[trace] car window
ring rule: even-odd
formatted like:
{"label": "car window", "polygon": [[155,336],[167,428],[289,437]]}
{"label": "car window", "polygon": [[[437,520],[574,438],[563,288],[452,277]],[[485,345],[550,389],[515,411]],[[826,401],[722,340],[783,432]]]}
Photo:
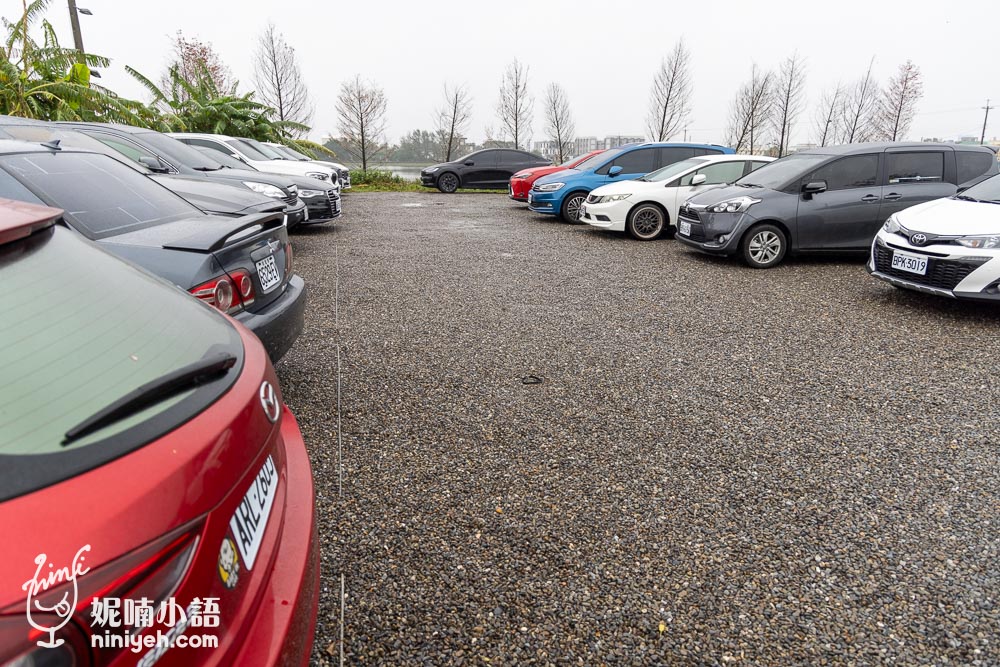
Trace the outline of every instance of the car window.
{"label": "car window", "polygon": [[607,173],[611,166],[621,166],[623,174],[645,174],[650,172],[657,168],[656,161],[656,148],[644,148],[629,151],[624,153],[619,156],[611,163],[597,172],[600,173]]}
{"label": "car window", "polygon": [[738,183],[747,186],[758,185],[762,187],[778,190],[800,182],[802,174],[810,171],[816,166],[828,160],[830,156],[822,154],[796,153],[768,163],[740,179]]}
{"label": "car window", "polygon": [[689,186],[695,174],[704,174],[706,177],[705,185],[715,184],[730,183],[734,182],[743,175],[745,161],[737,160],[718,163],[706,166],[692,173],[685,176],[681,179],[680,185],[685,186]]}
{"label": "car window", "polygon": [[243,141],[236,139],[231,139],[229,140],[224,140],[224,143],[251,160],[260,161],[269,161],[271,158],[257,151],[254,147]]}
{"label": "car window", "polygon": [[154,181],[108,156],[89,153],[47,153],[15,154],[0,157],[0,168],[13,176],[47,204],[64,210],[67,222],[90,239],[96,240],[193,216],[204,215],[201,211]]}
{"label": "car window", "polygon": [[[996,175],[982,181],[962,192],[963,196],[969,197],[983,201],[1000,203],[1000,175]],[[2,191],[2,185],[0,185],[0,191]]]}
{"label": "car window", "polygon": [[[671,164],[646,174],[639,180],[651,182],[658,182],[667,181],[687,171],[705,163],[706,158],[692,158]],[[679,183],[674,183],[671,185],[679,185]]]}
{"label": "car window", "polygon": [[196,138],[180,137],[178,140],[188,145],[205,148],[217,151],[221,153],[230,154],[231,152],[221,144],[213,141]]}
{"label": "car window", "polygon": [[[837,159],[819,168],[804,178],[802,182],[825,181],[829,191],[874,186],[877,182],[878,154],[868,154],[846,157]],[[752,174],[746,178],[753,180]]]}
{"label": "car window", "polygon": [[696,153],[695,148],[685,147],[666,147],[660,149],[659,163],[656,167],[664,166],[690,158],[700,154],[703,155],[706,153]]}
{"label": "car window", "polygon": [[510,150],[503,150],[499,151],[499,164],[505,166],[510,166],[518,164],[522,161],[521,155],[519,152]]}
{"label": "car window", "polygon": [[212,355],[229,352],[240,359],[243,347],[233,326],[188,295],[114,257],[60,225],[17,242],[0,245],[0,313],[0,366],[3,370],[0,401],[0,501],[39,489],[117,458],[194,417],[230,385],[237,372],[219,381],[226,386],[185,391],[63,446],[64,433],[138,387]]}
{"label": "car window", "polygon": [[193,146],[193,149],[205,155],[211,160],[231,169],[235,169],[247,171],[258,171],[256,168],[233,157],[227,153],[215,149],[202,146]]}
{"label": "car window", "polygon": [[16,179],[12,176],[4,171],[0,169],[0,199],[8,199],[36,204],[46,204]]}
{"label": "car window", "polygon": [[462,162],[473,162],[475,167],[496,167],[500,151],[498,150],[485,150],[469,155]]}
{"label": "car window", "polygon": [[753,171],[757,169],[758,169],[766,164],[768,164],[768,162],[760,161],[751,161],[750,164],[750,170]]}
{"label": "car window", "polygon": [[962,150],[956,152],[957,167],[958,175],[958,185],[966,184],[988,173],[992,167],[996,164],[996,156],[990,152],[982,151],[970,151]]}
{"label": "car window", "polygon": [[120,154],[137,163],[142,164],[140,158],[145,157],[158,161],[157,156],[151,152],[138,145],[126,140],[102,133],[85,131],[84,133],[100,142]]}
{"label": "car window", "polygon": [[939,182],[944,180],[944,153],[935,151],[922,151],[920,152],[886,152],[886,166],[887,184],[917,183],[926,181]]}
{"label": "car window", "polygon": [[[579,164],[574,168],[581,171],[587,171],[595,168],[601,165],[606,165],[595,172],[597,173],[607,173],[607,168],[615,156],[619,155],[623,151],[620,149],[610,149],[594,155]],[[604,163],[608,160],[608,164]]]}
{"label": "car window", "polygon": [[219,169],[221,165],[216,160],[206,158],[205,155],[186,144],[164,134],[156,132],[144,132],[139,135],[140,139],[150,146],[166,159],[189,168],[204,171],[213,171]]}

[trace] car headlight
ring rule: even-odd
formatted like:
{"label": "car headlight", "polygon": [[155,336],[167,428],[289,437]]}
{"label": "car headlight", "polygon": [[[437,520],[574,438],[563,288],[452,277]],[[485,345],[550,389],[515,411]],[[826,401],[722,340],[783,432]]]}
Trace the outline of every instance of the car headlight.
{"label": "car headlight", "polygon": [[285,195],[281,189],[275,186],[269,184],[249,181],[242,181],[245,186],[258,193],[272,198],[283,199]]}
{"label": "car headlight", "polygon": [[331,180],[331,175],[323,172],[307,172],[305,175],[308,177],[317,179],[322,180]]}
{"label": "car headlight", "polygon": [[514,179],[523,180],[529,178],[529,174],[515,174],[513,177]]}
{"label": "car headlight", "polygon": [[432,167],[427,168],[423,171],[426,173],[433,173],[440,169],[436,166],[432,166]]}
{"label": "car headlight", "polygon": [[971,248],[991,249],[1000,247],[1000,236],[995,235],[991,236],[966,236],[955,239],[960,245]]}
{"label": "car headlight", "polygon": [[627,194],[616,194],[612,195],[598,196],[596,201],[594,203],[600,204],[603,203],[607,203],[621,201],[625,200],[631,196],[631,192]]}
{"label": "car headlight", "polygon": [[883,226],[883,231],[887,233],[894,234],[901,232],[901,226],[896,218],[895,214],[892,214],[886,221]]}
{"label": "car headlight", "polygon": [[708,207],[707,211],[711,213],[741,213],[745,211],[751,206],[761,201],[761,199],[745,196],[735,198],[723,201]]}
{"label": "car headlight", "polygon": [[322,196],[325,195],[325,192],[321,190],[305,189],[299,190],[299,197],[309,198]]}
{"label": "car headlight", "polygon": [[554,182],[541,185],[535,185],[534,189],[540,192],[551,192],[556,191],[564,187],[566,183],[560,182]]}

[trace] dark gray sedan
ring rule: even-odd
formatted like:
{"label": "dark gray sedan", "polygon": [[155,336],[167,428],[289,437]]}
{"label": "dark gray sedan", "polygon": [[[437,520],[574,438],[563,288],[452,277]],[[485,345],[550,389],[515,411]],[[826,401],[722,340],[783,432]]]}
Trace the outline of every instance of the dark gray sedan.
{"label": "dark gray sedan", "polygon": [[0,197],[63,208],[63,223],[109,251],[165,279],[247,326],[260,338],[274,362],[282,357],[302,331],[306,299],[304,281],[292,272],[292,253],[281,211],[231,218],[208,215],[168,190],[107,155],[4,140],[0,144]]}

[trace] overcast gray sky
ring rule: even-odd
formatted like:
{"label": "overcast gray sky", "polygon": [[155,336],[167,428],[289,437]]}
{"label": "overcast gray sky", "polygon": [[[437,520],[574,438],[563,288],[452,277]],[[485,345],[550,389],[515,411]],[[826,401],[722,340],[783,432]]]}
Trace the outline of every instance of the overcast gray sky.
{"label": "overcast gray sky", "polygon": [[[554,0],[530,2],[342,2],[238,0],[77,0],[94,14],[80,17],[86,49],[114,60],[101,82],[124,95],[145,99],[142,89],[123,71],[127,63],[156,81],[167,65],[170,37],[178,30],[212,44],[245,88],[252,83],[252,53],[257,36],[270,20],[296,48],[316,108],[313,139],[337,133],[334,104],[340,83],[357,73],[383,87],[388,98],[388,138],[394,141],[414,128],[430,128],[444,82],[467,84],[475,100],[469,137],[481,141],[486,126],[496,126],[495,109],[502,70],[515,56],[529,67],[529,82],[536,99],[534,139],[543,139],[541,104],[545,86],[554,81],[563,85],[570,97],[578,135],[643,134],[651,80],[663,56],[683,36],[692,54],[694,87],[689,139],[722,143],[730,99],[755,63],[769,69],[796,50],[808,60],[807,105],[793,132],[793,144],[812,140],[815,108],[824,89],[861,76],[873,55],[877,77],[883,82],[908,57],[921,67],[925,91],[909,138],[979,136],[987,97],[1000,107],[1000,1],[901,3],[844,0],[834,3],[784,1],[704,2]],[[73,46],[65,0],[54,0],[48,15],[65,46]],[[20,0],[0,0],[3,16],[12,19],[20,13]],[[1000,136],[1000,110],[993,110],[986,137]]]}

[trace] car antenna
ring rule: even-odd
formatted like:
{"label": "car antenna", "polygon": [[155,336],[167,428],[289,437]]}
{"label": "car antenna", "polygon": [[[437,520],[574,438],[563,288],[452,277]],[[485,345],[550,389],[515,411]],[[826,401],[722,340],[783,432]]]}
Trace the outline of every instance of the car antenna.
{"label": "car antenna", "polygon": [[61,150],[60,139],[53,139],[47,142],[43,142],[41,145],[45,147],[49,148],[53,150]]}

